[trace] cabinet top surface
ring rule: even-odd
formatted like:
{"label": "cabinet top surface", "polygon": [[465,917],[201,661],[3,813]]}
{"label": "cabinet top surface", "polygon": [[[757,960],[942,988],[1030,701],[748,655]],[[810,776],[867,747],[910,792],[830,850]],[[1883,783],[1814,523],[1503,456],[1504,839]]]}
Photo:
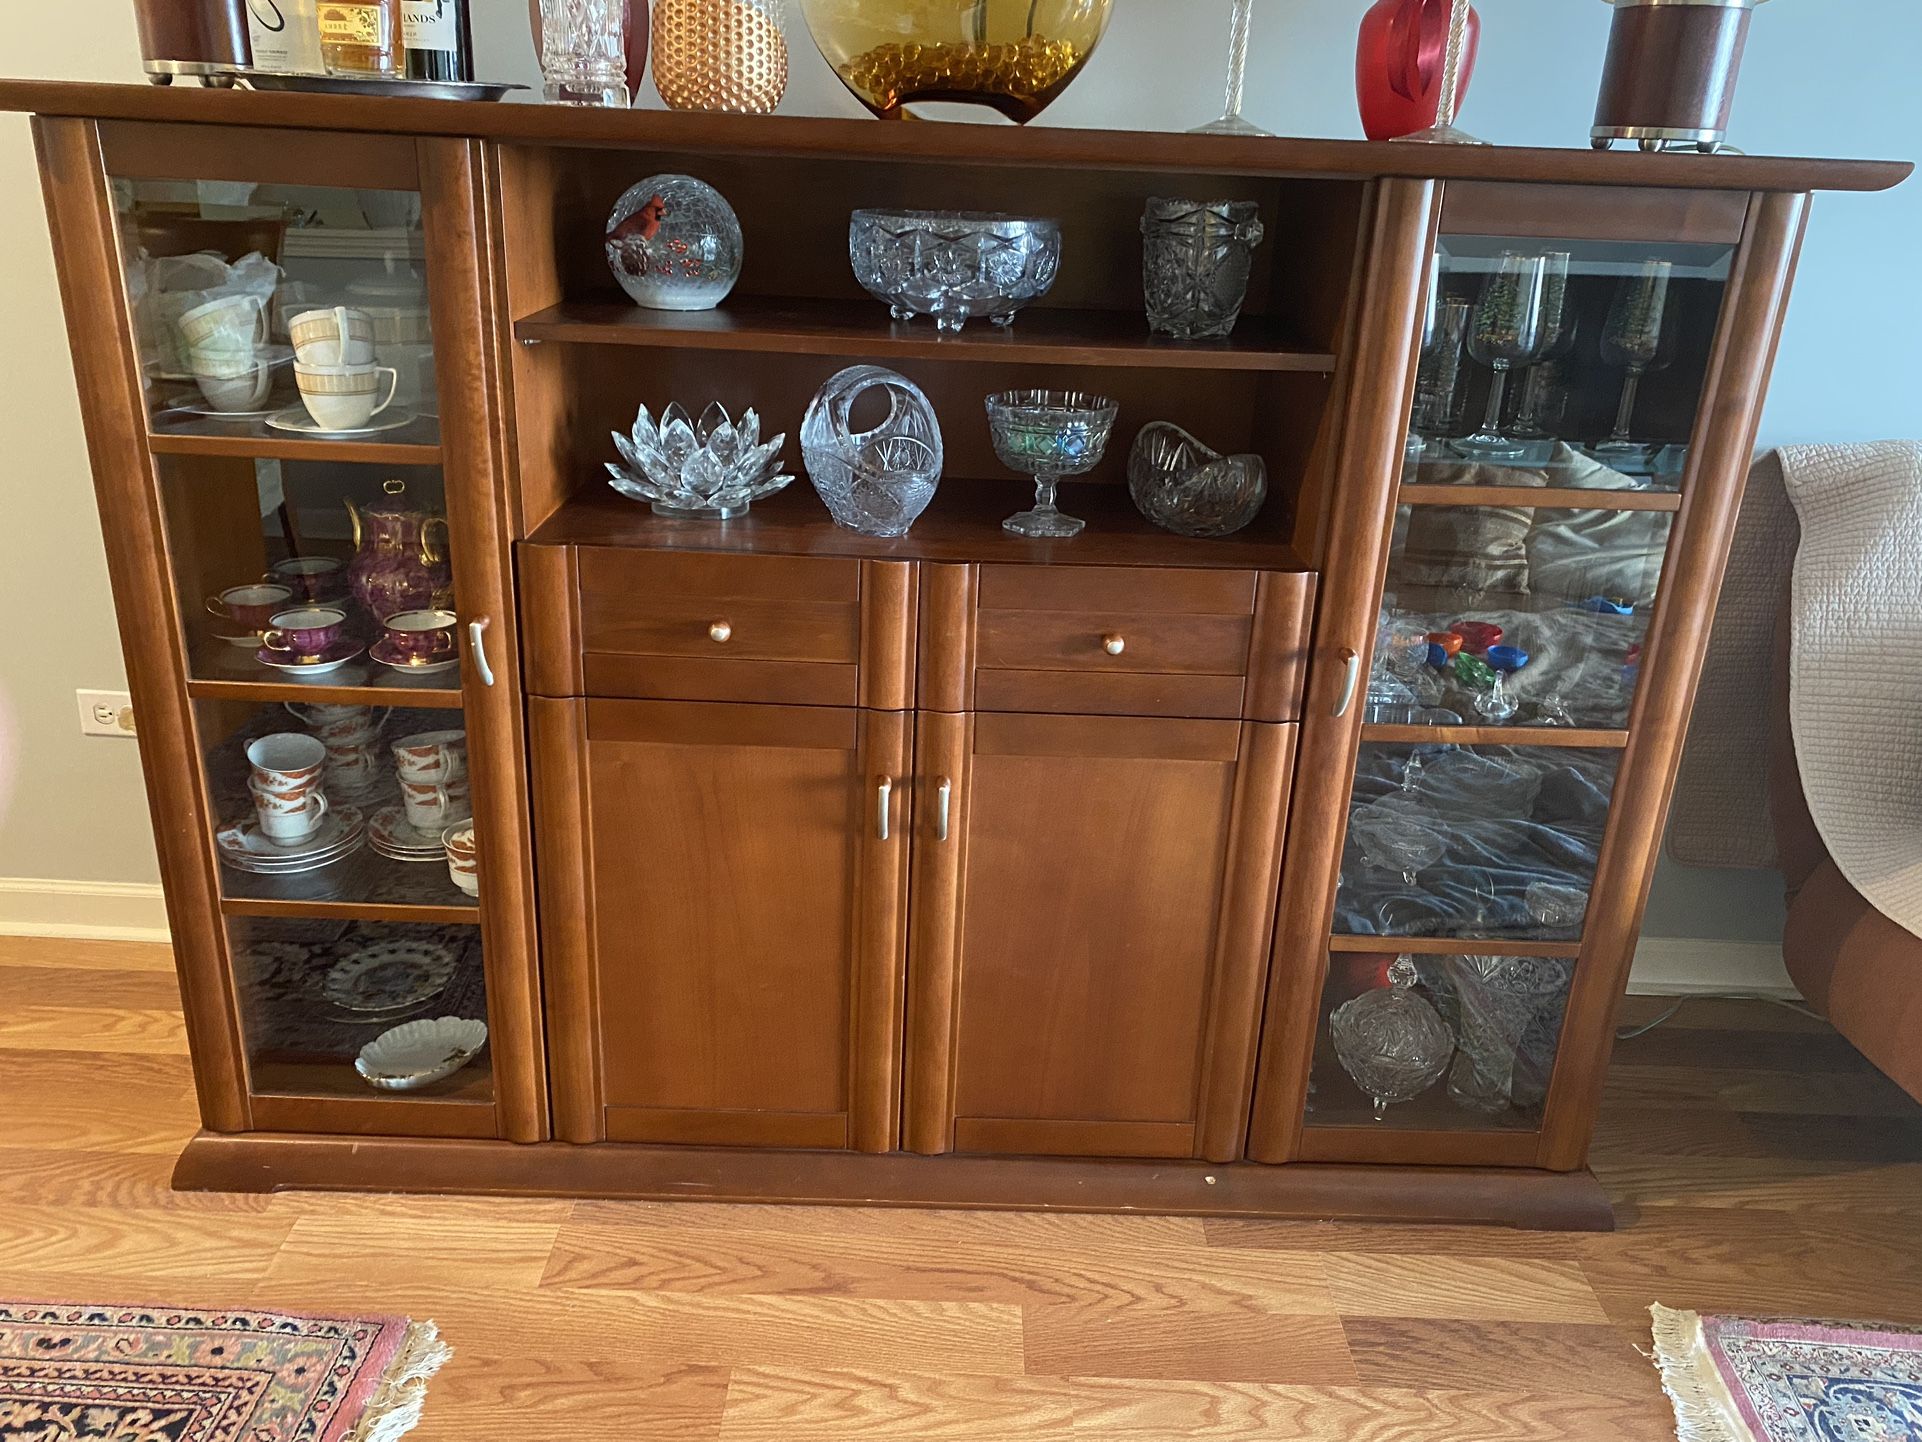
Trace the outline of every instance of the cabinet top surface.
{"label": "cabinet top surface", "polygon": [[0,110],[69,117],[474,138],[538,144],[729,151],[772,156],[811,155],[970,164],[1018,164],[1307,177],[1403,177],[1742,190],[1884,190],[1902,182],[1914,168],[1909,162],[1606,152],[1583,149],[1435,146],[1343,140],[1221,136],[955,123],[899,124],[871,120],[597,109],[523,102],[497,103],[0,79]]}

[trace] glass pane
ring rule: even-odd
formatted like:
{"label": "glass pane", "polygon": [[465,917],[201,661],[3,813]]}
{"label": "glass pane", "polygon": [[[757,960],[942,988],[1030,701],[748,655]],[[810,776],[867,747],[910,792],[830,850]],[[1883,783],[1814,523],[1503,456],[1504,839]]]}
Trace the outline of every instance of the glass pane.
{"label": "glass pane", "polygon": [[1639,674],[1642,649],[1659,584],[1673,517],[1660,511],[1418,505],[1399,508],[1368,695],[1367,721],[1392,724],[1624,727]]}
{"label": "glass pane", "polygon": [[1311,1126],[1383,1125],[1414,1130],[1538,1130],[1558,1047],[1574,963],[1570,959],[1475,955],[1411,955],[1415,984],[1396,990],[1389,979],[1395,953],[1332,953],[1317,1036],[1307,1119]]}
{"label": "glass pane", "polygon": [[1360,749],[1333,928],[1340,934],[1425,937],[1574,939],[1579,935],[1607,819],[1610,796],[1621,752],[1612,750],[1370,743]]}
{"label": "glass pane", "polygon": [[1719,244],[1666,244],[1448,236],[1439,241],[1433,306],[1426,320],[1405,479],[1416,484],[1497,485],[1527,483],[1607,489],[1678,489],[1729,277],[1735,247]]}
{"label": "glass pane", "polygon": [[[382,923],[325,918],[230,917],[228,929],[254,1093],[365,1097],[396,1095],[429,1100],[489,1101],[492,1094],[490,1059],[485,1047],[449,1074],[397,1093],[375,1088],[355,1067],[364,1046],[410,1022],[449,1018],[484,1023],[487,1015],[479,929],[477,925]],[[468,1053],[482,1037],[477,1029],[444,1027],[450,1046]],[[391,1067],[399,1050],[378,1052],[372,1063]]]}
{"label": "glass pane", "polygon": [[431,442],[435,435],[436,395],[419,197],[416,193],[215,181],[118,180],[115,184],[125,273],[154,431],[164,433]]}

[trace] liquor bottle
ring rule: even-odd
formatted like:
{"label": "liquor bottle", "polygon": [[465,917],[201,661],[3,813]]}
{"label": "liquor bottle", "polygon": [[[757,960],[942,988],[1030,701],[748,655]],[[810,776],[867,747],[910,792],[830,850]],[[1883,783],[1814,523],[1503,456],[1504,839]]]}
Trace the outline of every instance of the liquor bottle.
{"label": "liquor bottle", "polygon": [[400,0],[319,0],[316,18],[326,72],[345,76],[399,78],[404,74]]}
{"label": "liquor bottle", "polygon": [[411,79],[435,81],[470,81],[474,80],[468,0],[402,0],[406,75]]}
{"label": "liquor bottle", "polygon": [[254,69],[287,74],[314,74],[323,70],[316,14],[316,0],[247,0]]}

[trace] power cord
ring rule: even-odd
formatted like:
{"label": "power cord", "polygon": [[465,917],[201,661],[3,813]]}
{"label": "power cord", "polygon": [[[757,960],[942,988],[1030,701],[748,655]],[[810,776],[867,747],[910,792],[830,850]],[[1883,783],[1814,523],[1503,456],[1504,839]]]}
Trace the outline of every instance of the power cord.
{"label": "power cord", "polygon": [[1616,1041],[1627,1041],[1641,1037],[1671,1021],[1690,1000],[1727,1000],[1765,1002],[1783,1007],[1815,1020],[1826,1020],[1821,1015],[1798,1000],[1774,995],[1751,993],[1709,993],[1688,995],[1678,998],[1664,1013],[1643,1024],[1617,1029]]}

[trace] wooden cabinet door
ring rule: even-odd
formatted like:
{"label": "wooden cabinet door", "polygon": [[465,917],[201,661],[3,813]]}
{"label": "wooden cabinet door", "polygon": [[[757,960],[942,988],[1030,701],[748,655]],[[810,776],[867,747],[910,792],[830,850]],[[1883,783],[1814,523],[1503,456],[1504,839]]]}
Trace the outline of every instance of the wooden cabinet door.
{"label": "wooden cabinet door", "polygon": [[913,1151],[1187,1157],[1229,1161],[1242,1153],[1294,738],[1293,725],[1111,717],[921,713],[917,721],[915,878],[907,1075],[907,1144]]}
{"label": "wooden cabinet door", "polygon": [[892,1150],[898,1135],[898,1068],[906,890],[908,713],[674,702],[534,700],[537,808],[541,844],[545,954],[552,1011],[557,1133],[565,1140]]}

